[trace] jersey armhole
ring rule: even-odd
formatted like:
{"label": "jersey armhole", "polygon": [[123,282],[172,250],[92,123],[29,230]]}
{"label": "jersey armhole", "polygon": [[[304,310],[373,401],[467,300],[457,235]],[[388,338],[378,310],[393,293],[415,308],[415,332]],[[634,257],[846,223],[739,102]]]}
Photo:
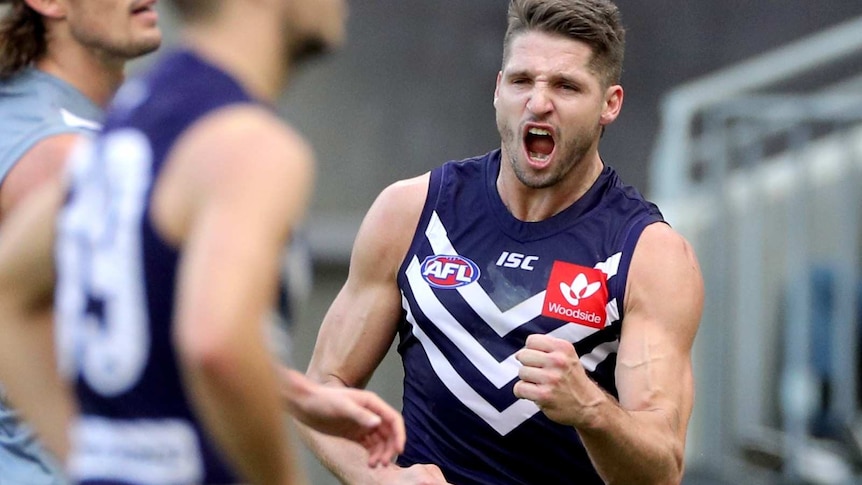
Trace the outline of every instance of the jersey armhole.
{"label": "jersey armhole", "polygon": [[403,274],[405,274],[415,248],[419,243],[418,239],[424,237],[424,230],[427,226],[432,214],[437,206],[437,201],[440,199],[443,185],[444,174],[443,173],[446,168],[445,164],[430,171],[427,191],[425,201],[410,244],[399,268],[398,275],[399,280]]}
{"label": "jersey armhole", "polygon": [[617,275],[609,284],[609,290],[612,295],[618,295],[618,305],[620,321],[623,321],[625,316],[625,294],[627,283],[628,274],[635,248],[640,237],[645,228],[654,223],[666,223],[659,215],[652,213],[646,214],[629,225],[627,230],[623,237],[622,252]]}

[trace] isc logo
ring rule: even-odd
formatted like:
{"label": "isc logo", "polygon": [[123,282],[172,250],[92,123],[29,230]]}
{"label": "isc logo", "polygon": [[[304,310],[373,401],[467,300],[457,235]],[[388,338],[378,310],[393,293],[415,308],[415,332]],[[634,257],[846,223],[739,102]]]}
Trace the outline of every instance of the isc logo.
{"label": "isc logo", "polygon": [[421,273],[426,282],[433,287],[446,289],[455,288],[466,285],[478,280],[480,273],[478,266],[471,260],[462,256],[454,255],[433,255],[426,258],[421,266]]}
{"label": "isc logo", "polygon": [[504,251],[495,263],[498,266],[510,268],[518,268],[529,271],[535,270],[532,264],[540,258],[536,256],[530,256],[513,252]]}

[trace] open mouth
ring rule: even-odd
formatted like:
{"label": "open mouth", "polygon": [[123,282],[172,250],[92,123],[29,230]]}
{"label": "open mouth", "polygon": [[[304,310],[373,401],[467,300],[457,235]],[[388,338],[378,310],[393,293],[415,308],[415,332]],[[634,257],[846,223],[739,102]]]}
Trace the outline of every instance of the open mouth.
{"label": "open mouth", "polygon": [[524,145],[528,156],[532,162],[541,164],[548,161],[555,148],[555,141],[553,136],[550,131],[544,128],[533,126],[528,129],[524,137]]}

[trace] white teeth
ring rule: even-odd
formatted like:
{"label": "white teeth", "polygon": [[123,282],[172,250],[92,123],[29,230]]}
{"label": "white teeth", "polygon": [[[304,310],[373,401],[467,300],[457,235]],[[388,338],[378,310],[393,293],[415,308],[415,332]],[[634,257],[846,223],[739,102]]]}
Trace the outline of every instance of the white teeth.
{"label": "white teeth", "polygon": [[529,133],[534,135],[543,136],[550,136],[550,132],[547,130],[539,128],[534,127],[529,129]]}
{"label": "white teeth", "polygon": [[542,162],[543,161],[547,160],[549,158],[549,154],[544,154],[533,152],[529,152],[529,155],[531,159]]}

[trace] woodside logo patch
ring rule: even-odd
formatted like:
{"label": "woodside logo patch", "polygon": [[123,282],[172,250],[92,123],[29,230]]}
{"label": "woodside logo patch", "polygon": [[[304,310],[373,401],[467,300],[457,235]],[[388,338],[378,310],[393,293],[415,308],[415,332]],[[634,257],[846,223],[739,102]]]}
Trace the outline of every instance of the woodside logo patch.
{"label": "woodside logo patch", "polygon": [[545,316],[595,328],[603,328],[606,320],[606,305],[608,301],[608,294],[606,276],[602,271],[566,262],[555,261],[548,282],[542,313]]}

